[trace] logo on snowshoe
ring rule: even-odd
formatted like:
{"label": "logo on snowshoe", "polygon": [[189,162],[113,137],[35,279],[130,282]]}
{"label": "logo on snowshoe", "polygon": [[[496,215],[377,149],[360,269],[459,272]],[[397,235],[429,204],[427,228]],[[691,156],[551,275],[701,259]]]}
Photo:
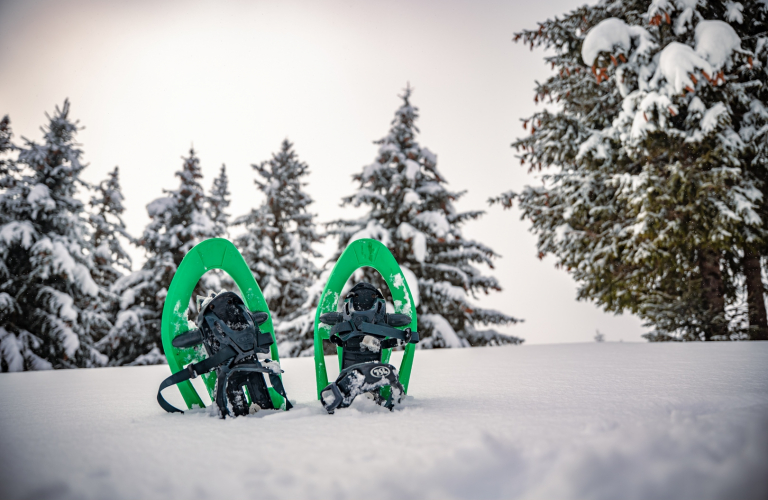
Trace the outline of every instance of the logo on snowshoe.
{"label": "logo on snowshoe", "polygon": [[370,370],[371,375],[382,378],[388,376],[390,373],[390,369],[386,367],[382,366],[379,366],[374,368]]}

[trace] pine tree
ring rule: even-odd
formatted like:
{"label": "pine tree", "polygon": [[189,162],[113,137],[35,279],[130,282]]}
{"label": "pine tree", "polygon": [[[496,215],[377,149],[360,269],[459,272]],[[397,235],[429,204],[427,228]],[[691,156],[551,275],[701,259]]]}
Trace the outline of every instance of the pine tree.
{"label": "pine tree", "polygon": [[222,164],[219,175],[213,181],[210,193],[207,199],[208,213],[211,220],[215,226],[215,233],[221,237],[226,237],[228,233],[227,230],[230,214],[226,212],[230,204],[230,192],[228,188],[228,178],[226,174],[226,167]]}
{"label": "pine tree", "polygon": [[[98,345],[110,356],[110,365],[163,363],[161,336],[161,317],[167,290],[178,266],[186,253],[196,244],[206,239],[216,236],[216,226],[211,220],[205,207],[206,197],[199,181],[202,177],[198,159],[192,149],[188,157],[184,159],[182,169],[175,174],[181,181],[178,190],[164,191],[167,196],[156,199],[146,206],[150,220],[139,242],[149,255],[142,269],[120,278],[111,290],[120,296],[120,308],[113,329]],[[205,291],[198,287],[197,293],[202,295]],[[193,316],[194,304],[190,304],[190,311]]]}
{"label": "pine tree", "polygon": [[[759,256],[766,256],[766,123],[768,39],[765,35],[767,8],[763,2],[692,2],[675,0],[605,2],[577,9],[563,17],[541,23],[538,29],[515,34],[515,40],[554,51],[545,60],[556,72],[545,83],[536,83],[535,102],[559,103],[522,121],[532,135],[512,143],[531,172],[544,170],[543,185],[525,188],[521,194],[509,192],[494,200],[508,206],[517,199],[524,216],[532,221],[540,256],[555,254],[558,266],[569,270],[579,284],[578,298],[593,300],[609,311],[638,313],[654,331],[647,336],[652,340],[758,338],[767,333]],[[746,273],[750,329],[739,327],[746,309],[738,304],[738,286]]]}
{"label": "pine tree", "polygon": [[238,219],[233,224],[246,226],[246,233],[236,239],[235,243],[241,250],[264,294],[273,317],[280,356],[310,355],[313,343],[313,321],[319,293],[312,293],[320,272],[311,259],[321,256],[312,246],[323,238],[316,230],[314,215],[307,210],[313,199],[301,188],[307,184],[302,181],[309,173],[307,164],[300,161],[290,142],[286,139],[270,160],[252,166],[262,180],[255,180],[255,184],[265,196],[264,204]]}
{"label": "pine tree", "polygon": [[[331,223],[329,233],[339,237],[337,258],[350,242],[360,238],[378,239],[390,249],[408,278],[409,286],[417,304],[418,328],[422,340],[418,345],[423,348],[521,343],[523,339],[498,333],[493,330],[479,331],[474,326],[479,323],[497,325],[516,323],[517,319],[494,310],[480,308],[470,302],[468,295],[476,298],[477,293],[502,289],[494,278],[482,275],[476,264],[484,264],[493,268],[492,259],[498,256],[493,250],[477,242],[464,239],[460,227],[464,223],[482,216],[483,211],[457,212],[453,203],[465,193],[447,191],[445,177],[438,171],[436,155],[416,142],[418,109],[410,104],[411,88],[407,87],[402,97],[403,105],[396,111],[389,134],[374,143],[380,146],[376,160],[353,177],[359,184],[358,192],[343,199],[343,205],[366,206],[370,211],[360,220],[339,220]],[[365,270],[363,275],[366,280],[378,284],[384,293],[389,293],[379,277],[373,270]]]}
{"label": "pine tree", "polygon": [[[27,141],[24,147],[19,148],[18,162],[3,162],[3,190],[0,194],[0,303],[1,311],[0,344],[2,371],[102,366],[107,359],[94,348],[94,330],[102,329],[108,320],[97,311],[102,291],[92,276],[95,270],[83,204],[77,200],[78,185],[84,184],[79,177],[85,165],[80,162],[82,153],[74,141],[78,125],[69,119],[69,102],[65,101],[61,108],[57,107],[47,126],[43,128],[44,144]],[[7,151],[11,147],[9,122],[3,119],[1,147]]]}
{"label": "pine tree", "polygon": [[131,268],[131,259],[118,237],[121,236],[130,242],[134,241],[127,232],[122,216],[125,210],[123,203],[123,198],[119,181],[119,170],[117,166],[113,171],[108,174],[108,178],[100,183],[96,188],[96,192],[89,203],[93,211],[88,218],[94,230],[91,239],[94,250],[94,260],[95,268],[94,279],[102,288],[108,288],[118,280],[124,274],[120,269],[130,272]]}

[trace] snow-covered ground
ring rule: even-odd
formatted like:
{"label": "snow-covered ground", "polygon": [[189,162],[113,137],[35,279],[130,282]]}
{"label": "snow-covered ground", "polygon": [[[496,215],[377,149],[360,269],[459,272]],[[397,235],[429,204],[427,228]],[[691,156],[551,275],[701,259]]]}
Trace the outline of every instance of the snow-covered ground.
{"label": "snow-covered ground", "polygon": [[[620,343],[516,346],[417,352],[409,397],[402,408],[391,413],[360,397],[351,408],[327,416],[315,399],[312,359],[284,359],[286,388],[296,407],[289,412],[260,412],[254,416],[220,421],[201,409],[181,415],[166,414],[155,402],[156,387],[170,371],[163,366],[0,374],[0,498],[66,499],[71,498],[399,498],[641,498],[768,498],[768,343],[745,343],[649,344]],[[176,389],[166,391],[172,404],[182,404]]]}

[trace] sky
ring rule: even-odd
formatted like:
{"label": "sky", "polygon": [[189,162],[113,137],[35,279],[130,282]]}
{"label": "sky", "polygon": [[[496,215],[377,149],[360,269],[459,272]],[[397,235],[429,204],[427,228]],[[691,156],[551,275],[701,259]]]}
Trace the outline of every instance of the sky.
{"label": "sky", "polygon": [[[541,181],[526,173],[509,144],[525,132],[520,121],[535,111],[533,83],[550,75],[542,52],[511,41],[514,33],[579,6],[583,0],[549,0],[545,2],[478,0],[349,1],[345,0],[194,2],[128,0],[0,0],[0,115],[8,113],[16,139],[41,140],[45,115],[69,98],[72,116],[84,127],[77,136],[88,165],[83,175],[88,182],[97,183],[119,165],[129,232],[139,236],[148,221],[145,205],[179,184],[174,175],[191,147],[199,154],[207,190],[222,164],[226,164],[232,195],[231,214],[240,216],[261,203],[251,165],[268,159],[286,137],[293,142],[299,157],[311,167],[306,189],[316,202],[311,207],[319,222],[361,216],[363,211],[339,206],[341,198],[356,191],[351,176],[375,159],[377,147],[372,143],[386,134],[406,84],[414,88],[411,102],[420,109],[418,142],[437,154],[439,168],[453,190],[468,190],[456,206],[460,210],[487,210],[485,216],[464,226],[464,235],[488,245],[501,255],[494,268],[485,270],[499,280],[504,291],[478,297],[478,305],[525,319],[524,323],[498,329],[536,343],[592,341],[598,329],[608,341],[640,341],[644,330],[638,317],[603,312],[592,303],[576,301],[576,284],[565,271],[555,269],[553,256],[538,260],[534,236],[518,211],[488,206],[488,198]],[[337,243],[331,239],[317,249],[330,257]],[[143,252],[133,248],[134,270],[144,262]]]}

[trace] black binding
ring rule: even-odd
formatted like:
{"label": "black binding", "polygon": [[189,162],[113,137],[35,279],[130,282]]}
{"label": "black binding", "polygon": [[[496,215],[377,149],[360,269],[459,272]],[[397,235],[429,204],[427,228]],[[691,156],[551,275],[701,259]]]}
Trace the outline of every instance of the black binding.
{"label": "black binding", "polygon": [[257,357],[256,353],[268,353],[273,340],[270,332],[261,332],[257,326],[268,319],[267,312],[251,312],[246,309],[242,299],[232,292],[225,292],[215,296],[201,308],[197,322],[198,328],[181,334],[172,340],[172,346],[179,348],[188,348],[202,343],[209,357],[199,363],[191,364],[163,381],[158,391],[157,400],[161,407],[169,412],[184,412],[169,404],[161,394],[163,389],[214,370],[218,373],[214,400],[223,419],[227,415],[245,415],[249,411],[243,387],[247,389],[253,403],[264,409],[274,409],[264,376],[268,374],[272,388],[285,399],[286,409],[292,408],[279,375],[282,371],[274,361],[264,359],[265,367]]}
{"label": "black binding", "polygon": [[[376,402],[390,409],[404,397],[404,390],[398,379],[396,370],[392,365],[381,363],[381,350],[419,342],[419,333],[410,329],[399,330],[394,326],[405,326],[411,323],[411,318],[403,314],[387,314],[383,296],[373,285],[366,283],[357,283],[346,296],[342,312],[333,312],[320,315],[320,321],[332,326],[328,339],[334,344],[343,348],[342,361],[342,371],[336,381],[330,384],[321,392],[321,401],[328,412],[333,413],[335,409],[349,406],[356,396],[364,392],[370,392]],[[380,387],[390,386],[389,398],[383,398],[380,394]]]}

